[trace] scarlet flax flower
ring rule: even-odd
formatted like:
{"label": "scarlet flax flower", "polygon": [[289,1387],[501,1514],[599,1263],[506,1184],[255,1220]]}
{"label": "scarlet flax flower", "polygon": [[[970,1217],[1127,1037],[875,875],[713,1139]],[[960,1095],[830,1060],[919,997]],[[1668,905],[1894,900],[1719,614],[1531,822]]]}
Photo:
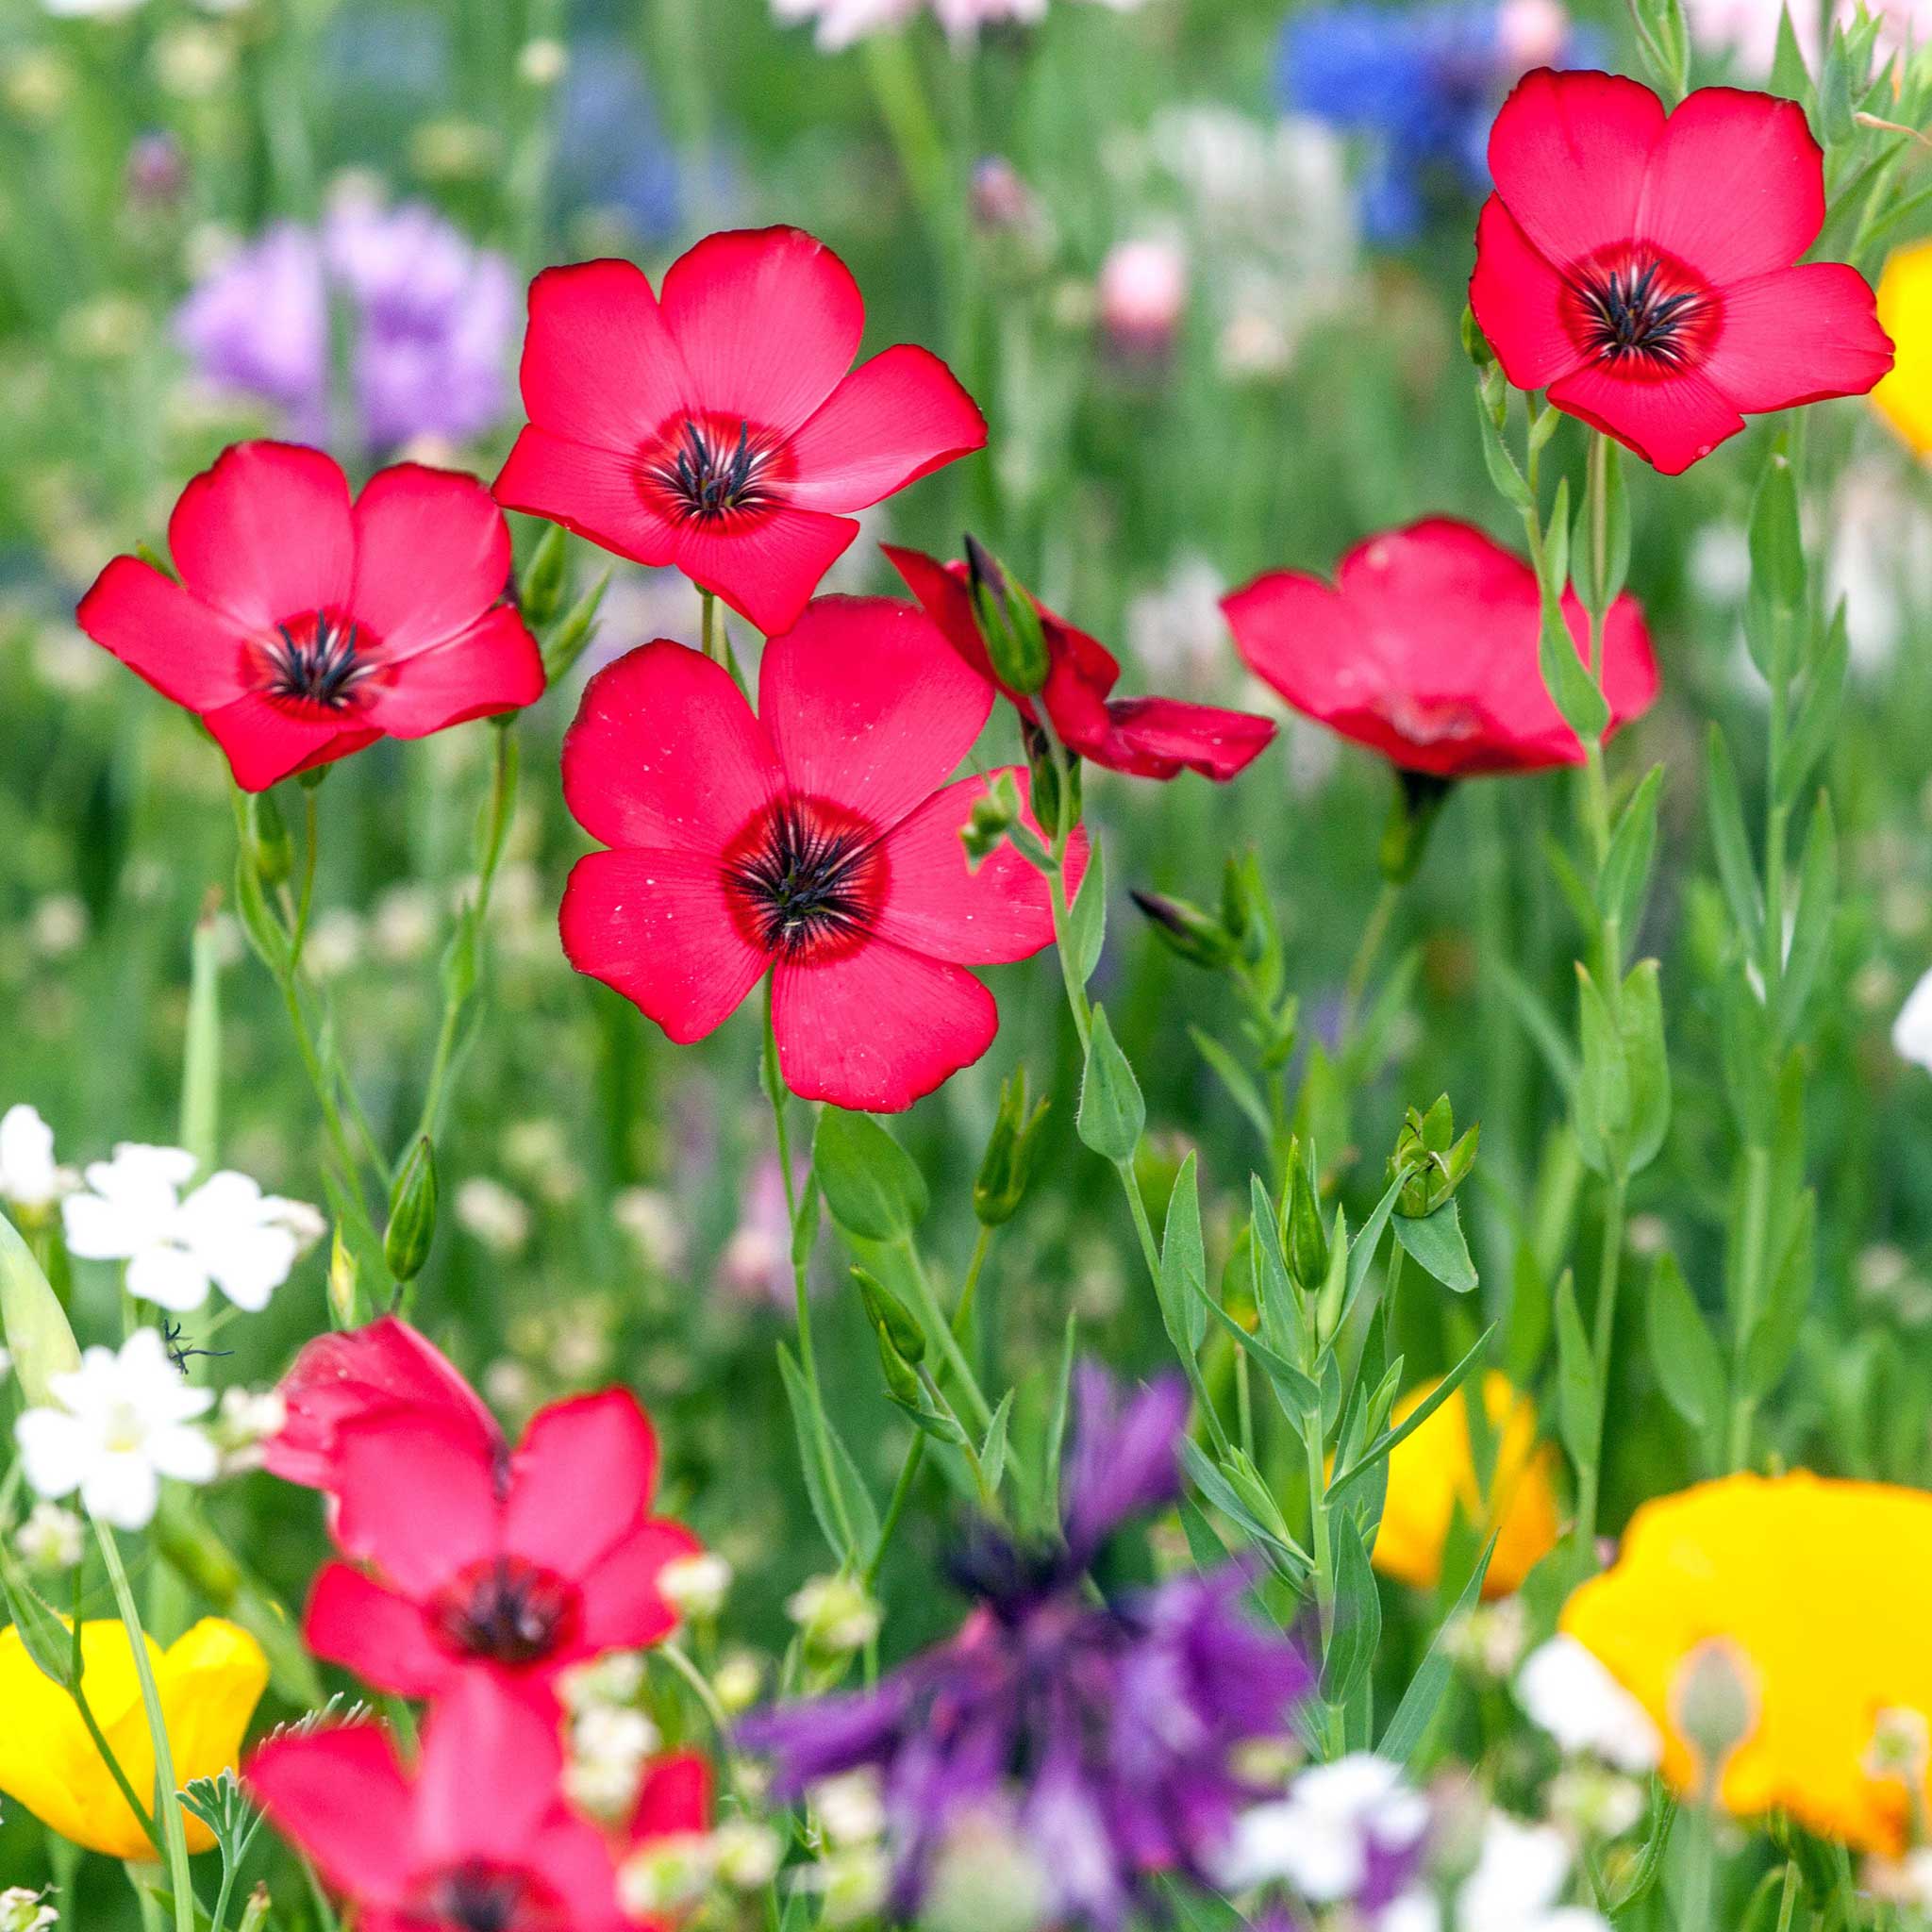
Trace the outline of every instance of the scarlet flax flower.
{"label": "scarlet flax flower", "polygon": [[1891,367],[1892,345],[1876,320],[1874,292],[1856,268],[1836,262],[1795,263],[1817,239],[1825,215],[1822,153],[1795,102],[1722,86],[1695,90],[1672,113],[1640,82],[1598,72],[1538,69],[1517,85],[1495,120],[1488,149],[1495,191],[1480,211],[1470,298],[1477,320],[1513,385],[1548,391],[1550,402],[1621,441],[1667,475],[1680,473],[1743,427],[1743,415],[1870,391]]}
{"label": "scarlet flax flower", "polygon": [[431,1412],[480,1457],[498,1457],[508,1454],[496,1421],[452,1363],[413,1326],[391,1315],[359,1329],[323,1335],[306,1344],[278,1388],[287,1413],[282,1428],[262,1445],[267,1470],[284,1480],[329,1491],[337,1488],[338,1445],[342,1430],[386,1411]]}
{"label": "scarlet flax flower", "polygon": [[254,792],[390,736],[409,739],[534,703],[545,686],[540,649],[507,594],[512,560],[505,518],[475,478],[406,462],[376,473],[353,502],[341,467],[319,450],[258,441],[232,446],[186,487],[169,520],[169,545],[179,581],[132,555],[113,558],[78,606],[78,625],[163,694],[200,717],[228,758],[237,784]]}
{"label": "scarlet flax flower", "polygon": [[[1222,604],[1244,662],[1296,709],[1387,757],[1403,771],[1446,779],[1583,762],[1584,749],[1549,695],[1540,671],[1541,603],[1536,576],[1529,565],[1469,525],[1437,517],[1367,540],[1342,558],[1334,586],[1303,572],[1270,572],[1229,596]],[[1611,605],[1603,626],[1604,683],[1613,730],[1647,709],[1657,692],[1657,668],[1641,608],[1627,592]],[[1573,591],[1564,593],[1563,614],[1580,658],[1587,658],[1588,620]]]}
{"label": "scarlet flax flower", "polygon": [[608,259],[543,270],[532,282],[520,382],[529,419],[493,487],[500,504],[556,521],[610,550],[651,565],[674,565],[770,635],[787,629],[859,528],[852,515],[987,441],[982,414],[941,360],[916,345],[891,346],[853,372],[864,325],[864,304],[849,270],[818,240],[792,227],[711,234],[670,266],[658,292],[632,263]]}
{"label": "scarlet flax flower", "polygon": [[[680,1043],[713,1032],[769,970],[779,1067],[793,1092],[853,1108],[900,1110],[985,1052],[998,1027],[994,997],[965,967],[1024,958],[1052,941],[1045,880],[1008,844],[969,873],[959,835],[991,777],[943,784],[974,741],[991,708],[992,688],[947,647],[917,609],[884,599],[822,598],[762,655],[757,716],[726,671],[686,646],[659,640],[630,653],[593,677],[563,747],[563,789],[570,809],[587,831],[611,848],[578,860],[564,893],[559,926],[571,963],[617,989]],[[1085,847],[1069,855],[1076,879]]]}
{"label": "scarlet flax flower", "polygon": [[[329,1888],[354,1903],[360,1932],[638,1932],[619,1906],[616,1858],[625,1847],[570,1811],[559,1796],[561,1752],[556,1724],[475,1682],[452,1692],[427,1719],[418,1765],[405,1769],[386,1730],[370,1722],[277,1735],[258,1749],[245,1767],[244,1782],[275,1827],[308,1857]],[[709,1824],[709,1777],[702,1759],[680,1753],[652,1766],[626,1838],[632,1847],[656,1838],[700,1833]]]}
{"label": "scarlet flax flower", "polygon": [[1039,612],[1050,659],[1047,677],[1036,699],[1000,685],[974,618],[964,562],[942,563],[920,552],[883,544],[885,554],[957,653],[980,675],[998,685],[1028,724],[1036,724],[1042,708],[1057,736],[1075,756],[1108,769],[1164,781],[1188,769],[1224,783],[1244,769],[1274,737],[1274,722],[1254,714],[1192,702],[1157,697],[1118,699],[1108,696],[1121,677],[1120,664],[1099,641],[1041,607]]}
{"label": "scarlet flax flower", "polygon": [[408,1697],[433,1697],[479,1675],[502,1691],[548,1705],[559,1671],[608,1650],[642,1648],[666,1637],[677,1620],[658,1587],[665,1564],[697,1552],[697,1541],[682,1525],[649,1514],[657,1475],[657,1443],[650,1423],[629,1391],[614,1390],[553,1405],[534,1417],[518,1447],[481,1441],[466,1419],[436,1408],[382,1407],[337,1428],[331,1449],[335,1541],[351,1562],[327,1563],[316,1577],[304,1626],[311,1649],[380,1688]]}

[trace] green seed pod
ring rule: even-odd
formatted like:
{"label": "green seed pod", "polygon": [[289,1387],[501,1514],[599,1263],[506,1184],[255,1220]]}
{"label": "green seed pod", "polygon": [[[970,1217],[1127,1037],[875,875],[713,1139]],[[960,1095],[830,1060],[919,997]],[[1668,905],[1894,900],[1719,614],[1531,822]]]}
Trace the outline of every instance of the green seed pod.
{"label": "green seed pod", "polygon": [[970,535],[965,540],[969,576],[969,592],[975,622],[998,681],[1009,691],[1029,696],[1044,686],[1051,664],[1040,613],[1029,592],[1008,575],[994,556]]}
{"label": "green seed pod", "polygon": [[1220,970],[1231,962],[1236,954],[1236,940],[1218,920],[1191,903],[1164,894],[1130,889],[1130,898],[1150,922],[1157,936],[1179,957],[1208,970]]}
{"label": "green seed pod", "polygon": [[974,1182],[974,1202],[975,1215],[984,1226],[997,1226],[1010,1220],[1022,1203],[1030,1184],[1041,1132],[1050,1104],[1043,1100],[1027,1115],[1025,1073],[1023,1067],[1003,1084],[998,1112]]}
{"label": "green seed pod", "polygon": [[889,1341],[893,1352],[903,1363],[917,1364],[924,1357],[926,1342],[922,1327],[902,1301],[868,1272],[857,1266],[851,1271],[858,1285],[868,1317],[883,1341]]}
{"label": "green seed pod", "polygon": [[412,1280],[424,1267],[433,1243],[438,1209],[438,1182],[433,1144],[426,1135],[416,1141],[391,1191],[384,1245],[385,1260],[398,1284]]}

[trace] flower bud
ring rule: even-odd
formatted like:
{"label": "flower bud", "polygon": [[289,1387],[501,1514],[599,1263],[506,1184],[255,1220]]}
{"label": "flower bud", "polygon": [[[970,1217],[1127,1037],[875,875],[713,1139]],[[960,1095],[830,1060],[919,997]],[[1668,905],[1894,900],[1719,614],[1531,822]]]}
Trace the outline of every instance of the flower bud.
{"label": "flower bud", "polygon": [[246,846],[249,864],[265,889],[271,890],[288,880],[293,870],[293,844],[272,791],[249,794],[246,805]]}
{"label": "flower bud", "polygon": [[80,1368],[80,1352],[62,1307],[26,1243],[5,1214],[0,1214],[0,1329],[26,1406],[40,1407],[53,1405],[52,1379]]}
{"label": "flower bud", "polygon": [[1288,1226],[1286,1232],[1287,1257],[1292,1275],[1306,1292],[1316,1292],[1326,1281],[1329,1270],[1330,1251],[1316,1183],[1313,1148],[1294,1140],[1291,1141]]}
{"label": "flower bud", "polygon": [[881,1612],[857,1578],[841,1574],[812,1578],[787,1601],[787,1613],[799,1628],[808,1656],[820,1659],[842,1657],[862,1648],[877,1635]]}
{"label": "flower bud", "polygon": [[1027,590],[1009,578],[993,555],[970,535],[965,540],[969,576],[969,594],[975,621],[997,679],[1010,692],[1029,696],[1044,686],[1050,667],[1049,654],[1038,608]]}
{"label": "flower bud", "polygon": [[1022,805],[1017,785],[1010,772],[1002,771],[974,801],[970,819],[959,834],[967,855],[969,871],[974,871],[1004,842],[1012,827],[1021,818]]}
{"label": "flower bud", "polygon": [[1495,356],[1474,313],[1473,308],[1465,304],[1460,322],[1460,332],[1462,346],[1471,362],[1479,370],[1487,371],[1496,362]]}
{"label": "flower bud", "polygon": [[1006,1224],[1017,1210],[1028,1191],[1041,1130],[1051,1104],[1043,1099],[1027,1114],[1025,1072],[1023,1066],[1003,1083],[998,1111],[974,1186],[974,1216],[987,1228]]}
{"label": "flower bud", "polygon": [[343,1241],[341,1230],[337,1227],[332,1239],[326,1291],[332,1317],[339,1328],[349,1328],[357,1325],[359,1269],[353,1255]]}
{"label": "flower bud", "polygon": [[1061,767],[1056,758],[1051,739],[1037,724],[1022,720],[1022,734],[1029,763],[1030,801],[1035,818],[1049,841],[1055,839],[1060,830],[1077,824],[1082,811],[1082,791],[1079,760],[1070,756],[1067,768],[1067,783],[1063,789]]}
{"label": "flower bud", "polygon": [[890,1341],[893,1353],[904,1364],[919,1364],[925,1353],[925,1338],[922,1327],[902,1301],[868,1272],[856,1266],[851,1271],[859,1288],[866,1313],[883,1341]]}
{"label": "flower bud", "polygon": [[1394,1211],[1407,1218],[1423,1218],[1449,1201],[1474,1165],[1480,1130],[1473,1125],[1459,1141],[1455,1141],[1453,1114],[1447,1095],[1443,1093],[1425,1114],[1413,1108],[1408,1109],[1388,1164],[1387,1178],[1391,1183],[1400,1175],[1407,1176]]}
{"label": "flower bud", "polygon": [[272,1906],[271,1896],[266,1883],[258,1883],[250,1896],[237,1927],[237,1932],[262,1932],[268,1923]]}
{"label": "flower bud", "polygon": [[524,620],[533,631],[541,631],[555,618],[561,607],[566,576],[567,537],[562,525],[549,525],[519,583],[517,599]]}
{"label": "flower bud", "polygon": [[1678,1728],[1697,1755],[1706,1782],[1714,1789],[1730,1756],[1757,1726],[1757,1700],[1748,1659],[1729,1641],[1719,1637],[1696,1645],[1680,1667],[1671,1688],[1672,1712]]}
{"label": "flower bud", "polygon": [[1224,866],[1220,924],[1228,937],[1238,944],[1246,938],[1253,921],[1251,895],[1257,889],[1252,850],[1242,858],[1230,854]]}
{"label": "flower bud", "polygon": [[1399,768],[1396,791],[1382,836],[1378,856],[1381,874],[1391,885],[1407,884],[1420,868],[1434,824],[1447,801],[1456,780]]}
{"label": "flower bud", "polygon": [[433,1241],[437,1218],[438,1186],[433,1143],[426,1135],[416,1141],[391,1191],[384,1246],[386,1263],[398,1285],[412,1280],[425,1264]]}
{"label": "flower bud", "polygon": [[79,1516],[56,1503],[41,1500],[13,1535],[13,1545],[22,1558],[31,1569],[49,1574],[64,1574],[75,1568],[82,1559],[85,1546],[85,1527]]}
{"label": "flower bud", "polygon": [[1180,958],[1208,970],[1220,970],[1235,958],[1236,941],[1220,921],[1186,900],[1132,888],[1128,896],[1149,921],[1157,936]]}

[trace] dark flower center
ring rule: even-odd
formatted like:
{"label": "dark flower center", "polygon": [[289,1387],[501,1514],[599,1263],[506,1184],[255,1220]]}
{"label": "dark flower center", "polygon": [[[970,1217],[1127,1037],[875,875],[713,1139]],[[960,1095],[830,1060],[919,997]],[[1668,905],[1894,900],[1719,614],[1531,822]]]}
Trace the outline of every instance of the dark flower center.
{"label": "dark flower center", "polygon": [[873,828],[815,800],[787,799],[774,808],[725,864],[725,885],[749,919],[751,937],[763,950],[796,958],[821,946],[859,938],[868,928],[880,901],[884,861]]}
{"label": "dark flower center", "polygon": [[263,648],[268,671],[266,689],[269,695],[310,703],[335,711],[346,708],[356,686],[375,668],[365,654],[358,653],[358,629],[353,621],[319,611],[309,618],[280,623]]}
{"label": "dark flower center", "polygon": [[1573,277],[1569,290],[1572,325],[1584,347],[1602,363],[1622,375],[1660,376],[1677,374],[1699,359],[1716,307],[1711,291],[1679,265],[1654,253],[1630,253],[1616,260],[1589,265]]}
{"label": "dark flower center", "polygon": [[576,1586],[556,1573],[517,1557],[501,1556],[466,1568],[439,1593],[432,1612],[437,1637],[450,1651],[517,1669],[539,1663],[561,1650],[575,1631],[581,1604]]}
{"label": "dark flower center", "polygon": [[562,1932],[566,1922],[559,1901],[547,1886],[525,1873],[475,1860],[436,1874],[426,1882],[402,1914],[403,1924],[423,1932]]}
{"label": "dark flower center", "polygon": [[779,454],[778,441],[741,418],[685,419],[674,425],[644,463],[644,477],[665,500],[668,512],[677,520],[714,525],[732,517],[769,508],[776,502],[771,489]]}

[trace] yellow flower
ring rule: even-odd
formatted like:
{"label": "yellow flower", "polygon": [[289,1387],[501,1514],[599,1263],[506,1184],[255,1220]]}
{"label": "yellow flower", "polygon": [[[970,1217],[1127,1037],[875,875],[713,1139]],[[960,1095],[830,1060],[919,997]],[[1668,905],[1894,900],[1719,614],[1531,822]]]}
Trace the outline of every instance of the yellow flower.
{"label": "yellow flower", "polygon": [[[70,1694],[42,1674],[10,1625],[0,1636],[0,1788],[54,1831],[86,1848],[122,1859],[153,1859],[154,1850],[110,1777]],[[244,1732],[268,1682],[268,1661],[254,1638],[232,1623],[211,1618],[197,1624],[165,1652],[147,1641],[179,1786],[235,1766]],[[82,1624],[82,1690],[131,1788],[145,1799],[154,1786],[154,1757],[131,1647],[118,1620]],[[213,1841],[204,1825],[185,1812],[190,1850],[208,1850]]]}
{"label": "yellow flower", "polygon": [[1740,1817],[1782,1807],[1818,1832],[1891,1855],[1903,1850],[1911,1805],[1895,1767],[1889,1776],[1874,1746],[1908,1714],[1932,1715],[1932,1493],[1795,1473],[1774,1479],[1737,1474],[1649,1503],[1633,1518],[1615,1566],[1575,1591],[1562,1613],[1561,1627],[1591,1649],[1644,1707],[1665,1736],[1664,1772],[1680,1790],[1694,1790],[1702,1773],[1676,1713],[1687,1658],[1713,1643],[1737,1659],[1755,1709],[1750,1730],[1725,1762],[1719,1790],[1724,1807]]}
{"label": "yellow flower", "polygon": [[[1558,1530],[1552,1449],[1536,1441],[1537,1418],[1532,1401],[1493,1370],[1483,1378],[1484,1407],[1491,1425],[1496,1461],[1487,1511],[1479,1495],[1471,1445],[1464,1390],[1458,1389],[1391,1454],[1386,1506],[1373,1557],[1375,1570],[1419,1589],[1433,1589],[1441,1579],[1443,1546],[1457,1507],[1486,1539],[1491,1527],[1500,1529],[1482,1593],[1488,1599],[1511,1593],[1557,1541]],[[1394,1407],[1391,1422],[1404,1421],[1440,1385],[1433,1379],[1408,1391]]]}
{"label": "yellow flower", "polygon": [[1872,402],[1913,449],[1922,455],[1932,452],[1932,242],[1923,242],[1899,250],[1887,260],[1876,292],[1878,320],[1895,343],[1894,367],[1872,391]]}

